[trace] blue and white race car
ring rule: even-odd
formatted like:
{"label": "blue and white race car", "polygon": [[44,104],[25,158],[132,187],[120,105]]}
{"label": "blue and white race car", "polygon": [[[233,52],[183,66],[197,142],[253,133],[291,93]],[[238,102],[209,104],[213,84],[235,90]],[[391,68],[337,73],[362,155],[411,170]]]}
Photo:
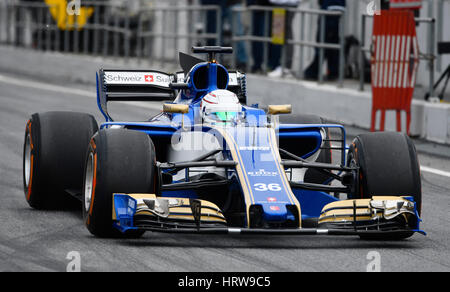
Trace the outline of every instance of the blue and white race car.
{"label": "blue and white race car", "polygon": [[[420,232],[421,186],[419,166],[414,145],[406,135],[398,133],[374,133],[357,136],[350,146],[346,147],[345,129],[342,125],[325,124],[320,117],[299,114],[296,124],[280,124],[279,115],[291,113],[291,105],[269,105],[264,108],[246,105],[246,79],[244,73],[228,70],[216,61],[216,54],[232,53],[232,48],[216,47],[194,47],[192,52],[208,54],[207,62],[180,52],[181,72],[170,74],[152,70],[146,71],[100,70],[97,76],[98,106],[106,121],[99,126],[91,115],[71,112],[50,112],[33,114],[27,124],[25,135],[23,169],[25,195],[28,203],[36,209],[61,208],[73,197],[81,200],[84,220],[89,232],[100,237],[139,237],[146,231],[211,234],[336,235],[356,235],[362,238],[403,239]],[[167,101],[159,114],[144,122],[115,122],[108,112],[107,103],[117,101]],[[332,153],[340,153],[337,162],[333,162]],[[272,100],[276,103],[277,93],[275,88]]]}

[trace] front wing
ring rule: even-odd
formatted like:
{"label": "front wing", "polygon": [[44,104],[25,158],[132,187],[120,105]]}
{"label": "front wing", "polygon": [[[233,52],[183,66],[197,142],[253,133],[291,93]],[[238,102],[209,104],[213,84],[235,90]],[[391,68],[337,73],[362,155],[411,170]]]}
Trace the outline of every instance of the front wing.
{"label": "front wing", "polygon": [[186,198],[158,197],[152,194],[113,194],[113,226],[122,232],[129,230],[141,230],[171,233],[222,234],[239,234],[243,235],[256,234],[289,235],[371,235],[378,234],[393,235],[416,232],[426,235],[419,227],[420,219],[416,208],[416,204],[411,197],[375,197],[369,199],[344,200],[331,203],[324,207],[318,220],[318,228],[286,228],[282,229],[270,228],[238,228],[228,226],[227,221],[221,210],[214,204],[204,200],[190,199]]}

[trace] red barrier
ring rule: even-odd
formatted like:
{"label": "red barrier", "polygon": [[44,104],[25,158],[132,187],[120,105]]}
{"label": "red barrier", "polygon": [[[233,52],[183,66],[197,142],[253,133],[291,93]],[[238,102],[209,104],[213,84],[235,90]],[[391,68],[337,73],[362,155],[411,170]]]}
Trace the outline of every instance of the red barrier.
{"label": "red barrier", "polygon": [[413,11],[401,10],[388,11],[384,10],[380,15],[375,15],[374,18],[371,67],[372,75],[372,91],[373,95],[372,108],[371,131],[375,131],[376,115],[377,111],[381,111],[380,131],[384,131],[385,119],[385,114],[386,110],[395,110],[397,113],[397,131],[401,131],[401,111],[405,111],[407,115],[407,121],[406,130],[408,134],[410,130],[411,112],[411,104],[416,78],[418,64],[419,53],[414,16]]}

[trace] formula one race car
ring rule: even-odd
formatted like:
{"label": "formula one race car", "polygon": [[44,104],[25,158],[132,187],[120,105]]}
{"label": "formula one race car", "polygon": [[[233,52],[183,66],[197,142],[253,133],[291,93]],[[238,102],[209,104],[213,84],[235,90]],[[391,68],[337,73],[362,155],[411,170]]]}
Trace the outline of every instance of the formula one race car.
{"label": "formula one race car", "polygon": [[[421,206],[421,181],[415,146],[405,134],[384,132],[359,135],[347,148],[344,126],[324,123],[320,117],[299,114],[297,124],[281,124],[278,115],[291,113],[291,105],[269,105],[264,108],[246,105],[246,75],[240,72],[228,70],[216,61],[216,54],[232,53],[232,49],[223,47],[194,47],[192,52],[208,54],[208,62],[180,52],[181,73],[169,74],[157,71],[138,71],[100,70],[97,75],[98,105],[106,120],[99,128],[92,115],[69,112],[51,112],[34,114],[27,123],[24,147],[24,187],[27,202],[36,209],[59,208],[72,196],[81,200],[85,224],[93,235],[103,237],[138,237],[146,231],[211,234],[340,235],[357,235],[363,238],[390,239],[404,239],[417,232],[425,234],[419,229]],[[163,104],[161,113],[145,122],[115,122],[108,112],[108,101],[160,101],[173,100]],[[333,163],[332,152],[340,152],[339,161]]]}

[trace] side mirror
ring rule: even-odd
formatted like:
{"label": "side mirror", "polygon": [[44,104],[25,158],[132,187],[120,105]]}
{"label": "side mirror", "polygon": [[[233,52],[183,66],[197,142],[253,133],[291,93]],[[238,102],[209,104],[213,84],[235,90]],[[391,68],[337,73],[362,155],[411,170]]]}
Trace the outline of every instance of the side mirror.
{"label": "side mirror", "polygon": [[291,114],[292,112],[292,106],[290,105],[269,105],[268,108],[268,114],[270,115],[287,114]]}
{"label": "side mirror", "polygon": [[185,114],[189,112],[189,105],[181,104],[163,104],[163,112],[168,113],[178,113]]}
{"label": "side mirror", "polygon": [[187,114],[189,111],[189,105],[181,104],[163,104],[163,112],[168,113],[177,113],[182,114],[182,127],[184,130],[184,114]]}

